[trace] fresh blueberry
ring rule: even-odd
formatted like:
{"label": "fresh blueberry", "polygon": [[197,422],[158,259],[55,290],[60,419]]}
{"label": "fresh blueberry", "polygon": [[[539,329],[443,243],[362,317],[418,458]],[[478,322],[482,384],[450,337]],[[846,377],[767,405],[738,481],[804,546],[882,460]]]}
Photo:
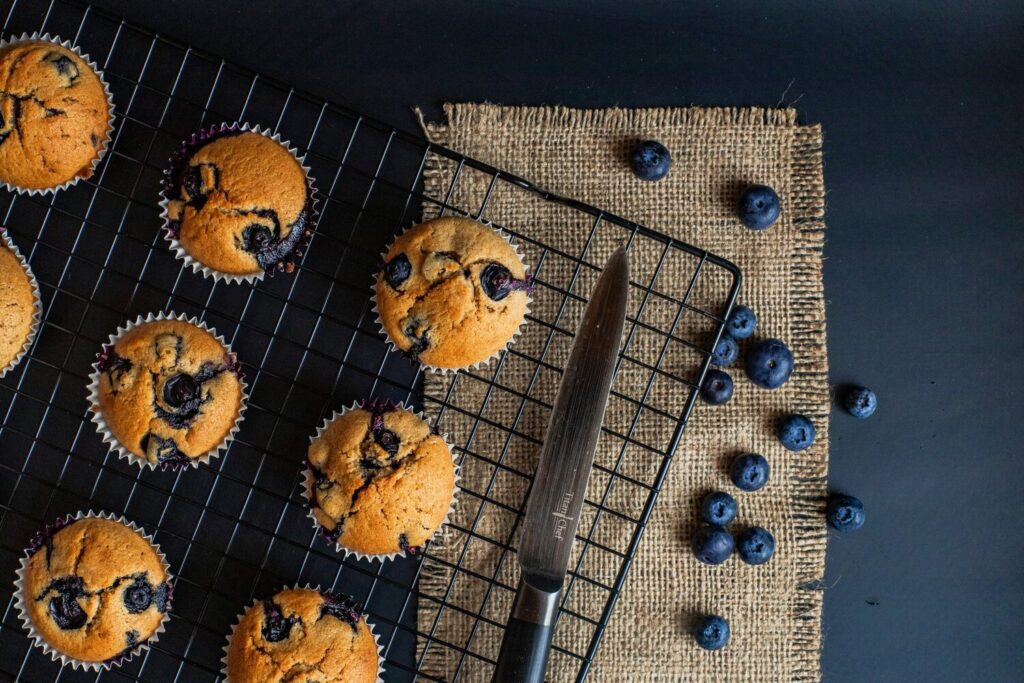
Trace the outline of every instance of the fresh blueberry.
{"label": "fresh blueberry", "polygon": [[673,159],[668,149],[658,141],[648,140],[639,143],[634,149],[631,156],[631,165],[634,172],[640,179],[648,181],[658,181],[668,174]]}
{"label": "fresh blueberry", "polygon": [[481,286],[488,297],[495,301],[503,300],[511,292],[517,290],[530,291],[531,285],[529,279],[516,279],[505,266],[495,263],[490,263],[480,273]]}
{"label": "fresh blueberry", "polygon": [[738,510],[738,506],[736,500],[729,494],[719,491],[708,493],[703,499],[701,505],[701,514],[704,519],[711,524],[724,527],[736,517]]}
{"label": "fresh blueberry", "polygon": [[397,289],[403,282],[409,278],[412,272],[412,267],[408,257],[403,253],[401,253],[385,264],[384,275],[386,281],[392,288]]}
{"label": "fresh blueberry", "polygon": [[803,451],[812,445],[815,439],[815,428],[810,419],[803,415],[797,414],[791,414],[780,420],[777,429],[777,436],[781,444],[790,451]]}
{"label": "fresh blueberry", "polygon": [[693,553],[700,562],[712,565],[720,564],[728,559],[734,549],[734,541],[732,536],[724,527],[713,525],[702,525],[692,537],[691,545]]}
{"label": "fresh blueberry", "polygon": [[170,378],[164,383],[163,394],[165,402],[170,406],[174,408],[178,408],[195,399],[199,396],[200,388],[198,384],[192,376],[185,374],[179,374]]}
{"label": "fresh blueberry", "polygon": [[137,576],[135,581],[124,589],[122,597],[125,607],[129,613],[134,614],[140,613],[146,610],[152,602],[153,596],[152,588],[143,576]]}
{"label": "fresh blueberry", "polygon": [[745,369],[750,380],[757,385],[767,389],[775,389],[783,385],[789,378],[793,369],[793,357],[785,343],[776,339],[768,339],[757,342],[748,349],[745,359]]}
{"label": "fresh blueberry", "polygon": [[768,462],[761,454],[752,453],[737,456],[732,462],[730,468],[730,479],[740,489],[746,491],[755,491],[761,488],[767,483],[770,473],[770,467]]}
{"label": "fresh blueberry", "polygon": [[852,415],[857,418],[862,419],[869,417],[875,412],[877,405],[877,398],[875,393],[871,390],[865,387],[853,387],[846,392],[843,397],[843,407]]}
{"label": "fresh blueberry", "polygon": [[721,337],[714,349],[712,356],[712,363],[720,367],[727,367],[732,365],[739,358],[739,348],[738,344],[734,338],[726,334]]}
{"label": "fresh blueberry", "polygon": [[736,305],[732,310],[726,322],[726,332],[735,339],[740,340],[745,339],[751,336],[755,330],[757,325],[757,317],[753,310],[746,306],[740,305]]}
{"label": "fresh blueberry", "polygon": [[775,540],[772,534],[762,527],[755,526],[743,529],[737,536],[735,540],[737,553],[744,562],[751,565],[757,565],[765,563],[772,557],[775,549]]}
{"label": "fresh blueberry", "polygon": [[706,402],[712,405],[718,405],[726,403],[731,397],[733,393],[733,382],[729,374],[721,370],[713,369],[708,372],[700,389],[700,396]]}
{"label": "fresh blueberry", "polygon": [[698,645],[703,649],[712,651],[721,649],[727,644],[730,636],[730,631],[728,623],[724,618],[714,615],[709,615],[701,618],[696,627],[694,634],[695,639]]}
{"label": "fresh blueberry", "polygon": [[84,583],[80,577],[68,577],[52,581],[51,588],[59,594],[50,600],[48,605],[50,615],[61,630],[76,630],[81,628],[86,624],[87,616],[76,598],[84,595]]}
{"label": "fresh blueberry", "polygon": [[862,502],[855,497],[844,495],[835,495],[830,498],[827,507],[827,520],[830,527],[841,532],[848,532],[858,530],[865,522],[865,512]]}
{"label": "fresh blueberry", "polygon": [[776,192],[770,187],[763,185],[751,185],[744,190],[739,197],[738,208],[740,219],[747,228],[754,230],[764,230],[775,223],[781,212],[780,200]]}

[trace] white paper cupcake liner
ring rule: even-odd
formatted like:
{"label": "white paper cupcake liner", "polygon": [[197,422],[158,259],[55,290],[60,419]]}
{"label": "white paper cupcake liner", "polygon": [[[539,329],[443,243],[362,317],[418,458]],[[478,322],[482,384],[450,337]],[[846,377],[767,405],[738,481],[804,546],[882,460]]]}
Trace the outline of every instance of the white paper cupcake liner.
{"label": "white paper cupcake liner", "polygon": [[104,512],[80,511],[74,515],[68,515],[45,527],[41,533],[51,536],[64,527],[83,519],[104,519],[118,522],[127,526],[144,538],[153,546],[166,575],[169,588],[165,612],[158,626],[152,635],[132,649],[121,653],[108,660],[97,662],[82,661],[63,654],[51,646],[37,631],[31,619],[26,602],[25,588],[26,574],[31,556],[29,548],[21,559],[15,583],[15,605],[24,628],[35,645],[63,666],[70,666],[76,670],[80,668],[89,671],[108,670],[129,661],[158,641],[160,635],[164,632],[172,610],[174,586],[174,578],[166,557],[152,536],[146,533],[142,527],[124,517]]}
{"label": "white paper cupcake liner", "polygon": [[[100,400],[99,393],[101,372],[99,368],[100,361],[99,354],[94,364],[88,387],[88,399],[93,421],[104,442],[123,459],[129,462],[154,469],[159,466],[163,469],[178,469],[186,465],[160,465],[139,457],[123,446],[110,430],[100,409]],[[125,333],[141,325],[164,320],[174,320],[190,324],[209,333],[224,347],[226,357],[234,359],[235,355],[230,346],[215,330],[194,317],[171,313],[150,314],[140,316],[134,321],[118,327],[117,331],[111,335],[107,344],[103,345],[103,349],[112,348]],[[207,463],[227,449],[240,428],[247,405],[248,396],[247,385],[243,375],[238,372],[241,394],[238,412],[234,423],[225,438],[215,447],[202,456],[195,458],[189,458],[187,465],[196,468],[201,463]]]}
{"label": "white paper cupcake liner", "polygon": [[[245,614],[263,599],[258,598],[253,601],[238,614],[227,638],[227,642],[223,648],[224,655],[221,660],[222,665],[221,674],[225,683],[231,683],[227,668],[230,644],[241,621]],[[384,665],[383,647],[380,642],[379,635],[375,631],[373,625],[368,619],[364,611],[362,620],[367,626],[374,639],[377,651],[377,675],[375,683],[383,683]],[[302,585],[296,585],[280,590],[297,589],[306,589],[315,591],[321,594],[343,595],[337,592],[325,590],[318,585],[312,585],[307,583]]]}
{"label": "white paper cupcake liner", "polygon": [[[523,318],[507,342],[491,355],[475,363],[458,368],[449,368],[439,367],[425,362],[419,358],[414,361],[427,371],[442,375],[453,374],[461,370],[474,370],[488,365],[516,342],[517,338],[522,334],[522,330],[527,318],[531,314],[532,295],[530,291],[526,291],[527,300]],[[407,357],[409,355],[397,345],[388,332],[381,317],[377,300],[377,283],[382,269],[378,269],[371,277],[371,300],[373,304],[372,309],[380,334],[384,337],[392,351]],[[477,222],[490,228],[510,245],[523,265],[526,279],[531,279],[530,268],[519,247],[508,234],[493,225],[490,221],[472,219]],[[421,224],[416,224],[405,229],[393,237],[382,252],[380,259],[382,263],[396,241],[406,233]]]}
{"label": "white paper cupcake liner", "polygon": [[177,258],[182,261],[194,272],[218,281],[233,283],[253,283],[261,281],[267,273],[263,270],[250,274],[233,274],[220,272],[201,263],[188,253],[174,234],[170,226],[172,222],[168,213],[169,202],[173,199],[169,194],[172,190],[174,172],[178,165],[187,162],[188,157],[202,146],[226,134],[234,132],[252,132],[265,136],[284,147],[297,161],[305,174],[308,194],[306,206],[309,212],[308,235],[299,241],[292,253],[298,258],[307,250],[319,218],[319,197],[310,168],[305,165],[305,157],[287,141],[282,139],[280,135],[260,126],[236,122],[218,124],[204,129],[192,135],[171,158],[165,170],[161,188],[160,217],[165,238]]}
{"label": "white paper cupcake liner", "polygon": [[61,46],[73,52],[84,61],[97,76],[103,87],[108,106],[108,122],[107,129],[99,150],[91,165],[89,173],[85,175],[78,175],[71,179],[53,187],[41,188],[23,188],[1,180],[0,183],[10,191],[29,196],[38,195],[52,194],[76,185],[80,180],[92,177],[99,164],[105,156],[108,150],[115,121],[113,97],[103,72],[90,57],[69,41],[63,40],[58,36],[45,33],[34,32],[30,34],[26,32],[20,36],[0,41],[0,51],[16,44],[27,42],[46,42]]}
{"label": "white paper cupcake liner", "polygon": [[0,226],[0,239],[3,243],[15,256],[22,266],[29,281],[33,296],[33,308],[32,323],[27,336],[20,350],[6,366],[0,369],[0,378],[4,377],[7,373],[16,367],[28,352],[37,334],[42,315],[42,301],[38,283],[28,263],[4,228]]}
{"label": "white paper cupcake liner", "polygon": [[[460,470],[453,447],[446,435],[438,433],[451,454],[454,468],[454,482],[451,500],[444,517],[432,535],[425,543],[428,543],[442,533],[455,509],[459,492]],[[309,466],[307,461],[304,467],[303,479],[300,483],[301,493],[306,502],[307,514],[318,533],[322,535],[322,528],[313,511],[314,497],[312,491],[315,480]],[[351,549],[341,544],[340,540],[332,543],[336,550],[344,553],[344,559],[351,558],[378,561],[393,560],[397,557],[407,557],[408,553],[404,550],[389,553],[369,554]],[[323,421],[309,441],[310,445],[320,438],[329,425],[343,415],[352,410],[364,408],[366,401],[355,401],[350,406],[339,411],[334,411],[331,416]],[[425,422],[433,431],[434,425],[422,412],[414,410],[401,402],[395,403],[391,403],[397,410],[404,410],[413,414]]]}

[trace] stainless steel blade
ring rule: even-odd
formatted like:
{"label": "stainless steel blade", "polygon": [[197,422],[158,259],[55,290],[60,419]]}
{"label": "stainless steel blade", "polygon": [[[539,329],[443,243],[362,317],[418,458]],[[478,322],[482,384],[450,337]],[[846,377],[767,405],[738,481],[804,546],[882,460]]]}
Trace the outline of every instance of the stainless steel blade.
{"label": "stainless steel blade", "polygon": [[543,590],[558,591],[563,583],[612,382],[625,318],[629,285],[629,268],[625,247],[620,247],[608,260],[586,307],[565,368],[554,404],[527,508],[518,556],[525,580]]}

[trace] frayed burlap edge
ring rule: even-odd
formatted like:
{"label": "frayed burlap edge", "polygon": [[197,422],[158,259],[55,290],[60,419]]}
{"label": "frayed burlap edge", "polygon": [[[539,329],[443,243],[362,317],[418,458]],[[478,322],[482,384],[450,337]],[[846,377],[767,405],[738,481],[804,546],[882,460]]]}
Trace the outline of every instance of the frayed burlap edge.
{"label": "frayed burlap edge", "polygon": [[[790,503],[796,520],[799,575],[792,608],[798,627],[792,637],[794,660],[793,681],[816,681],[821,679],[820,657],[822,642],[823,577],[827,534],[823,516],[827,487],[829,429],[828,403],[823,412],[820,397],[828,392],[828,377],[823,276],[821,263],[824,240],[825,191],[822,176],[822,130],[820,125],[799,126],[797,109],[701,107],[634,109],[617,108],[585,110],[559,106],[547,107],[444,103],[445,122],[426,122],[420,110],[415,111],[426,137],[435,144],[448,145],[450,129],[472,125],[481,129],[492,126],[601,126],[626,123],[651,127],[740,125],[793,127],[792,184],[788,209],[800,231],[790,264],[793,281],[793,333],[790,342],[797,361],[793,382],[800,387],[792,410],[808,415],[818,427],[819,457],[801,461],[790,483]],[[452,378],[443,376],[424,377],[425,413],[435,420]],[[424,168],[424,192],[427,197],[442,194],[447,182],[440,159],[430,154]],[[420,595],[442,595],[447,585],[445,567],[428,564],[420,574]],[[417,657],[428,647],[421,663],[425,672],[440,670],[444,655],[441,645],[419,639]],[[435,624],[417,624],[420,632],[432,632]],[[420,608],[419,615],[433,613],[434,601],[426,609]],[[442,547],[446,540],[442,536],[434,544]]]}

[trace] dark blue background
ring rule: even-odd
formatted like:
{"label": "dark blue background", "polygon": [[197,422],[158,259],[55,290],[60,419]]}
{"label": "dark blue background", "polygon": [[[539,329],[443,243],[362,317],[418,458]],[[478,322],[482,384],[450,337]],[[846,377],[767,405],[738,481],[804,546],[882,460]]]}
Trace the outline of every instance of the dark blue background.
{"label": "dark blue background", "polygon": [[824,124],[827,197],[826,289],[832,382],[860,381],[878,390],[879,414],[862,424],[841,413],[833,418],[830,486],[861,496],[868,509],[868,525],[855,536],[829,539],[823,668],[826,680],[1017,681],[1024,666],[1024,410],[1019,388],[1024,380],[1024,143],[1024,2],[926,2],[873,8],[870,3],[777,2],[734,3],[624,2],[422,2],[388,6],[375,2],[140,2],[95,0],[96,5],[412,131],[412,105],[437,118],[444,100],[580,106],[794,105],[806,121]]}

